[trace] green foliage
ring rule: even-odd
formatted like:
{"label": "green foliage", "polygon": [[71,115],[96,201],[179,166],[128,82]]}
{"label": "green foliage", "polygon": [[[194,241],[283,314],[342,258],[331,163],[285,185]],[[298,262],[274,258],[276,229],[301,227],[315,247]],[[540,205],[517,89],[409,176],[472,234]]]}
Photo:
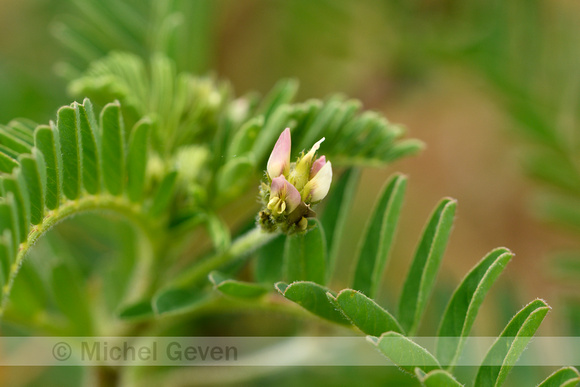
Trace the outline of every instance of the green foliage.
{"label": "green foliage", "polygon": [[453,199],[443,199],[435,209],[424,231],[405,282],[399,303],[399,315],[402,325],[409,334],[413,334],[417,328],[433,287],[440,265],[450,234],[455,213],[456,203]]}
{"label": "green foliage", "polygon": [[290,282],[299,281],[311,281],[324,285],[326,277],[327,253],[326,242],[321,223],[315,219],[312,222],[314,227],[303,234],[291,235],[287,237],[284,249],[284,258],[285,274],[286,280]]}
{"label": "green foliage", "polygon": [[381,197],[373,211],[373,215],[367,226],[364,238],[360,248],[358,260],[353,283],[353,288],[361,291],[371,297],[375,297],[378,289],[378,285],[380,281],[387,262],[388,255],[393,239],[402,205],[406,184],[406,180],[405,176],[395,175],[384,187]]}
{"label": "green foliage", "polygon": [[580,382],[580,373],[573,367],[566,367],[556,371],[537,386],[540,387],[573,387]]}
{"label": "green foliage", "polygon": [[475,387],[494,386],[501,386],[505,381],[508,374],[515,364],[550,309],[550,308],[543,300],[534,300],[517,313],[509,323],[488,352],[477,374],[475,381]]}

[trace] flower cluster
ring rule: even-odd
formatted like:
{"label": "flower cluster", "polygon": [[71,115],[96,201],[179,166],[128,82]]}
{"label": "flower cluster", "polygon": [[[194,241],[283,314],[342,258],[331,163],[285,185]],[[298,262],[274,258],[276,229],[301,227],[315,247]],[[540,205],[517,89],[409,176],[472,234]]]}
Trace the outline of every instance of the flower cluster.
{"label": "flower cluster", "polygon": [[296,162],[290,163],[291,142],[290,129],[286,128],[278,138],[267,164],[267,173],[265,179],[261,186],[261,197],[264,208],[259,214],[258,222],[266,231],[273,231],[279,229],[287,234],[306,230],[308,223],[308,218],[316,215],[310,206],[321,201],[328,193],[332,179],[332,167],[330,161],[327,162],[325,156],[315,157],[317,152],[324,138],[315,143],[308,153],[302,153]]}

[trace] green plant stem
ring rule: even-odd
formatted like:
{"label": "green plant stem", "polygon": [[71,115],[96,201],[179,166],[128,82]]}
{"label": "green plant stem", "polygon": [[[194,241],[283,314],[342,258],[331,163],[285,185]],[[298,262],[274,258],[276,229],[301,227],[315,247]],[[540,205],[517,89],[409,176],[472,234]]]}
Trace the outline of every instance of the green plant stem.
{"label": "green plant stem", "polygon": [[181,287],[188,286],[205,278],[211,271],[216,270],[228,263],[230,263],[250,253],[268,242],[278,235],[277,233],[270,233],[262,231],[259,227],[257,227],[236,239],[227,250],[218,253],[199,262],[196,262],[194,266],[173,281],[169,287]]}

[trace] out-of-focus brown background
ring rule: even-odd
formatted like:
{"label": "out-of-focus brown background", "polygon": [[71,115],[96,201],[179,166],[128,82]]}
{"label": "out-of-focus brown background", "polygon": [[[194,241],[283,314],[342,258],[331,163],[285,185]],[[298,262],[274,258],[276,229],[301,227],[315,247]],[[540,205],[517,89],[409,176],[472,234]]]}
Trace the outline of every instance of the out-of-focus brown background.
{"label": "out-of-focus brown background", "polygon": [[[505,299],[520,306],[539,296],[557,308],[560,293],[565,292],[547,270],[549,253],[558,248],[574,246],[577,236],[535,219],[530,202],[538,184],[524,175],[522,165],[523,151],[529,142],[508,108],[510,99],[522,97],[530,108],[551,113],[567,103],[565,87],[576,82],[577,54],[569,43],[578,34],[573,22],[580,16],[580,5],[573,1],[482,1],[425,0],[396,1],[222,0],[205,7],[207,20],[205,53],[207,70],[230,80],[239,95],[254,89],[264,93],[281,77],[295,77],[301,82],[300,99],[324,96],[337,91],[361,100],[365,109],[375,109],[408,128],[408,135],[426,142],[426,150],[417,157],[398,162],[386,170],[364,170],[340,258],[340,276],[346,283],[361,231],[383,182],[396,170],[410,177],[401,224],[381,297],[388,304],[394,304],[425,221],[440,198],[448,195],[459,201],[456,223],[439,278],[450,291],[473,265],[494,247],[505,246],[517,253],[477,319],[476,334],[497,335],[506,321],[493,315],[494,308]],[[53,116],[59,106],[70,101],[66,94],[66,82],[55,74],[55,65],[69,55],[49,33],[61,14],[75,15],[79,11],[66,0],[4,0],[0,2],[0,123],[22,115],[44,123]],[[547,333],[559,331],[558,319],[548,319],[542,329]],[[523,98],[513,85],[529,87]]]}

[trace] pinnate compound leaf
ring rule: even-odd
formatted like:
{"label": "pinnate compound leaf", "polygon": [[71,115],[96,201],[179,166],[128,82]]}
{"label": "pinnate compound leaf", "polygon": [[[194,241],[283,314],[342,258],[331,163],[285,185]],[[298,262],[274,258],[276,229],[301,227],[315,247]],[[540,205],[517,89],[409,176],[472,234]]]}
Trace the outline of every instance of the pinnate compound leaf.
{"label": "pinnate compound leaf", "polygon": [[291,282],[298,281],[312,281],[321,284],[325,284],[326,274],[326,243],[324,233],[321,223],[316,219],[311,219],[315,226],[311,229],[304,233],[299,233],[287,236],[284,251],[284,262],[286,275],[286,279]]}
{"label": "pinnate compound leaf", "polygon": [[387,311],[380,306],[373,300],[358,291],[350,289],[344,289],[334,298],[330,293],[326,294],[329,298],[347,318],[365,334],[379,337],[382,333],[392,331],[399,333],[405,333],[395,318]]}
{"label": "pinnate compound leaf", "polygon": [[335,307],[327,297],[327,293],[335,294],[332,291],[316,283],[308,281],[298,281],[289,285],[282,282],[275,283],[276,290],[286,298],[296,303],[312,313],[320,317],[333,322],[346,325],[351,325],[341,312],[337,311]]}
{"label": "pinnate compound leaf", "polygon": [[509,373],[514,366],[550,309],[550,307],[542,300],[536,299],[526,306],[515,315],[498,338],[491,347],[486,355],[482,365],[479,369],[476,378],[474,387],[486,387],[490,386],[497,387],[501,386],[505,381]]}
{"label": "pinnate compound leaf", "polygon": [[234,280],[227,277],[224,274],[214,271],[209,274],[209,279],[217,290],[226,295],[238,298],[250,299],[259,297],[267,293],[268,289],[264,286],[259,284]]}
{"label": "pinnate compound leaf", "polygon": [[359,256],[355,272],[353,284],[353,288],[362,292],[372,298],[376,296],[379,285],[387,260],[394,236],[402,205],[407,180],[405,176],[399,175],[394,175],[385,186],[369,220],[366,227],[366,230],[359,249]]}
{"label": "pinnate compound leaf", "polygon": [[452,228],[456,207],[456,200],[445,197],[438,205],[432,215],[424,231],[420,241],[402,291],[399,304],[399,321],[405,330],[411,335],[415,333],[425,308],[436,278]]}
{"label": "pinnate compound leaf", "polygon": [[573,387],[580,383],[580,374],[576,368],[572,367],[564,367],[551,374],[551,375],[538,385],[537,387]]}
{"label": "pinnate compound leaf", "polygon": [[360,174],[359,170],[354,168],[345,171],[333,188],[331,188],[329,196],[325,200],[326,204],[323,212],[320,218],[320,221],[325,231],[326,245],[328,250],[327,275],[327,281],[332,276],[347,218],[356,189]]}
{"label": "pinnate compound leaf", "polygon": [[427,387],[462,387],[463,385],[456,380],[450,373],[444,370],[435,370],[425,373],[418,368],[416,368],[415,371],[417,379],[420,381],[422,386]]}
{"label": "pinnate compound leaf", "polygon": [[379,350],[383,354],[402,370],[412,375],[414,374],[416,367],[425,373],[441,368],[435,357],[425,349],[410,339],[396,332],[385,332],[379,338],[372,336],[367,336],[367,340],[376,346]]}
{"label": "pinnate compound leaf", "polygon": [[438,330],[438,336],[444,338],[438,342],[437,351],[437,356],[443,365],[454,365],[461,351],[465,339],[469,334],[484,298],[491,287],[513,256],[511,252],[504,248],[499,248],[492,251],[477,264],[467,275],[455,291],[445,311]]}

